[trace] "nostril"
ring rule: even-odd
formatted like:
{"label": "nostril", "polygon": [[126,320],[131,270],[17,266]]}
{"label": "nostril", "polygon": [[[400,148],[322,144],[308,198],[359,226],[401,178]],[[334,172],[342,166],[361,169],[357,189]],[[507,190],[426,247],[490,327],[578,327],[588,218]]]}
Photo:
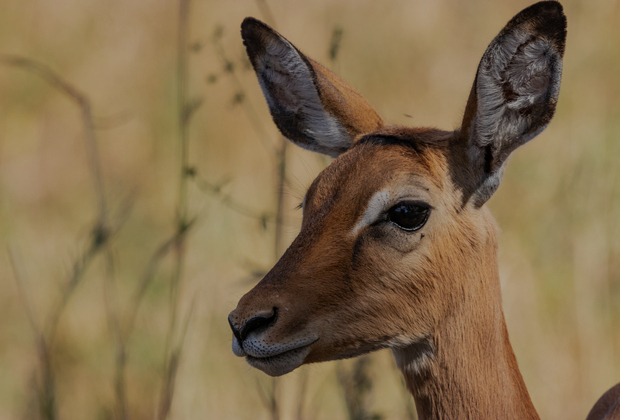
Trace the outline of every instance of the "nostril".
{"label": "nostril", "polygon": [[229,314],[228,320],[229,324],[234,336],[238,339],[241,344],[242,338],[241,340],[240,330],[236,328],[236,327],[231,319],[231,317]]}
{"label": "nostril", "polygon": [[235,328],[231,322],[231,327],[236,338],[241,342],[248,336],[251,332],[267,328],[274,323],[277,317],[277,308],[274,307],[271,312],[267,313],[263,313],[256,316],[250,319],[242,326],[240,330]]}

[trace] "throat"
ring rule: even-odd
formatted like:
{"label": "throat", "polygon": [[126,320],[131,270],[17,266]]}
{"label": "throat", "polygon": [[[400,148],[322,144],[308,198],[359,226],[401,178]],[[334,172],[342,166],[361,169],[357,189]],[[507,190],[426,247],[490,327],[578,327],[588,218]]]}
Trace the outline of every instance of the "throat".
{"label": "throat", "polygon": [[472,334],[463,334],[463,330],[448,328],[432,337],[423,339],[403,348],[393,349],[396,362],[404,377],[408,388],[415,400],[419,419],[539,419],[518,368],[515,356],[509,342],[505,324],[502,314],[498,327],[495,331],[482,330]]}

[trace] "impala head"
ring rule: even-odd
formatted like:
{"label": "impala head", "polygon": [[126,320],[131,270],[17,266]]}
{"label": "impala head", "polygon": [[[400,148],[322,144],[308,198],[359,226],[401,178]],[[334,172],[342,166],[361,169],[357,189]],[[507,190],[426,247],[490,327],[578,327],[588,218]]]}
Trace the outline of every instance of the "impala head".
{"label": "impala head", "polygon": [[420,365],[433,356],[441,327],[447,319],[458,317],[468,302],[485,302],[477,319],[502,316],[497,275],[495,222],[484,205],[497,188],[509,153],[541,132],[553,116],[560,87],[566,23],[560,4],[544,1],[526,9],[512,19],[490,45],[481,59],[460,129],[449,132],[432,129],[388,127],[374,109],[351,86],[301,52],[277,32],[255,19],[247,18],[241,26],[244,42],[276,125],[285,136],[299,146],[337,158],[314,181],[304,197],[302,230],[274,268],[243,298],[228,318],[233,332],[233,352],[270,375],[282,375],[305,363],[351,357],[385,347],[396,349],[414,345]]}

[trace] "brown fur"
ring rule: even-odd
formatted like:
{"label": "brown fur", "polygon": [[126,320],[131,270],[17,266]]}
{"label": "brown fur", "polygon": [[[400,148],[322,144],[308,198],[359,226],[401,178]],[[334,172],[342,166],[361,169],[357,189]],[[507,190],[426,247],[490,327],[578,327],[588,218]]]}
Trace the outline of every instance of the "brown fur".
{"label": "brown fur", "polygon": [[[267,312],[273,307],[289,309],[266,332],[274,342],[282,340],[300,330],[311,329],[321,332],[321,339],[314,344],[304,362],[309,363],[354,356],[386,346],[386,342],[405,336],[416,341],[404,348],[402,352],[415,351],[416,346],[429,342],[428,364],[416,372],[402,367],[408,387],[414,396],[421,418],[537,418],[520,374],[510,345],[502,311],[496,254],[497,242],[497,226],[487,209],[461,208],[461,193],[450,186],[444,147],[426,146],[421,154],[404,145],[384,146],[363,142],[344,154],[319,175],[308,191],[301,232],[281,259],[265,278],[241,300],[231,317],[233,323],[241,325],[259,312]],[[424,236],[414,251],[404,255],[394,248],[393,240],[369,229],[354,238],[349,234],[371,194],[398,180],[402,173],[419,174],[430,181],[425,185],[437,198],[432,204],[435,209]],[[422,132],[442,145],[447,134],[443,132]],[[414,142],[417,134],[401,129],[399,133]]]}
{"label": "brown fur", "polygon": [[[505,137],[479,151],[471,133],[479,112],[475,81],[461,129],[451,132],[421,128],[388,127],[362,96],[326,68],[306,57],[274,30],[253,19],[246,19],[241,28],[250,59],[267,89],[273,119],[287,138],[304,147],[338,156],[314,181],[306,194],[301,232],[271,271],[243,297],[228,318],[235,337],[232,350],[271,375],[281,375],[303,364],[357,356],[381,348],[390,347],[413,395],[420,419],[538,419],[511,348],[502,308],[497,261],[498,226],[484,204],[497,186],[504,160],[530,133],[515,132],[515,139]],[[566,22],[558,2],[543,2],[529,8],[512,19],[491,45],[500,45],[510,31],[526,31],[534,39],[549,39],[552,56],[562,58]],[[408,232],[385,219],[388,209],[401,200],[417,200],[430,206],[430,217],[419,230]],[[316,128],[308,116],[314,110],[324,111],[345,128],[332,145],[312,136]],[[529,124],[537,130],[549,122],[555,108],[555,97],[551,97],[524,110]],[[598,402],[588,420],[616,418],[620,389],[619,385]],[[266,53],[265,42],[278,51],[272,56]],[[553,62],[550,66],[558,84],[560,75]],[[515,91],[503,89],[509,103]],[[278,55],[293,67],[279,66]],[[369,211],[376,219],[365,220]]]}
{"label": "brown fur", "polygon": [[317,89],[322,102],[326,110],[341,122],[345,127],[352,138],[354,138],[361,134],[368,133],[378,129],[385,125],[384,121],[364,97],[345,81],[319,63],[304,56],[310,64],[314,72]]}

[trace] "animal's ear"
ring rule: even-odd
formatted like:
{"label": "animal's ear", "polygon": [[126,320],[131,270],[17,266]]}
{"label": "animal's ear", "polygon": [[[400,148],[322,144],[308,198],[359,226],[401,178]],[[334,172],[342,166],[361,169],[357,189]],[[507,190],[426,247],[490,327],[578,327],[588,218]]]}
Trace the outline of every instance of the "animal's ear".
{"label": "animal's ear", "polygon": [[561,5],[554,1],[543,1],[526,8],[514,17],[491,43],[482,58],[466,108],[461,130],[461,144],[465,145],[471,168],[475,174],[476,184],[470,191],[475,204],[480,206],[486,202],[499,186],[505,162],[512,151],[533,138],[544,130],[554,114],[559,93],[566,34],[566,18]]}
{"label": "animal's ear", "polygon": [[284,136],[301,147],[335,157],[348,149],[357,135],[374,131],[384,125],[383,120],[366,100],[346,82],[318,63],[308,58],[280,34],[265,24],[253,18],[246,18],[242,24],[242,35],[249,58],[256,73],[274,121]]}

